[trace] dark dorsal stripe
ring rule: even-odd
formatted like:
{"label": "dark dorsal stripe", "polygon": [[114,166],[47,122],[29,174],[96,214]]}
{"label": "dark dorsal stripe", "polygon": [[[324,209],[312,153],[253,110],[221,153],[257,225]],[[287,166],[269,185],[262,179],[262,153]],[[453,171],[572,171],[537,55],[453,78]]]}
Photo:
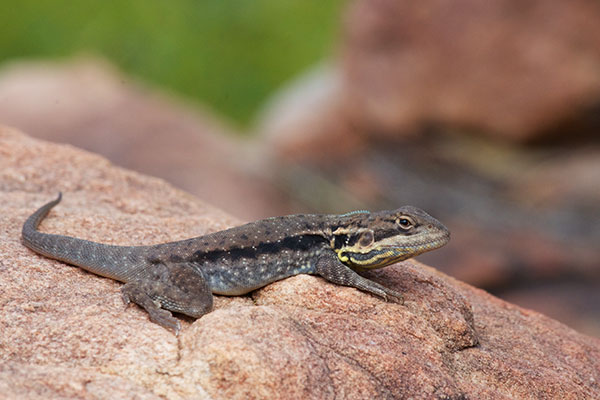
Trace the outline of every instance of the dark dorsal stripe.
{"label": "dark dorsal stripe", "polygon": [[258,254],[277,254],[285,250],[298,251],[307,252],[314,248],[321,247],[327,243],[324,237],[319,235],[307,234],[308,235],[290,236],[278,241],[270,242],[264,242],[256,246],[238,246],[227,249],[228,250],[221,249],[209,251],[200,250],[194,253],[192,261],[200,263],[209,262],[214,262],[225,259],[232,262],[242,259],[255,259]]}

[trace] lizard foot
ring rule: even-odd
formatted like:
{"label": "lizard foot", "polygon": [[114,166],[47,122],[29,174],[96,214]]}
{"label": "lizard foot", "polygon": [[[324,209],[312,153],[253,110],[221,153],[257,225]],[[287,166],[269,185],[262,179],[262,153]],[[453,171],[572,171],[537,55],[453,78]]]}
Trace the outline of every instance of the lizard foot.
{"label": "lizard foot", "polygon": [[172,313],[167,310],[158,308],[152,311],[147,310],[150,316],[150,320],[154,322],[175,333],[177,337],[181,329],[181,324],[176,318],[172,316]]}
{"label": "lizard foot", "polygon": [[174,317],[170,311],[161,308],[160,303],[156,302],[144,291],[139,283],[135,282],[131,282],[124,285],[121,289],[122,298],[125,304],[127,305],[133,302],[137,304],[146,310],[150,316],[150,320],[174,332],[177,336],[181,328],[180,322]]}
{"label": "lizard foot", "polygon": [[385,288],[384,292],[384,296],[382,296],[386,301],[391,302],[392,302],[403,305],[404,303],[404,297],[401,293],[391,289]]}

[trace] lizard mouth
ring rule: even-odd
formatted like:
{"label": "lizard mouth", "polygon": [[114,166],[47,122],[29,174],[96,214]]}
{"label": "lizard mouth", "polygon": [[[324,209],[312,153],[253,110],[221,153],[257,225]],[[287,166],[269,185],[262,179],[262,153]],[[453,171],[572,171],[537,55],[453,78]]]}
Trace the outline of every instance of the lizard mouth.
{"label": "lizard mouth", "polygon": [[367,252],[350,252],[346,253],[348,264],[367,269],[375,269],[384,267],[441,247],[448,243],[450,236],[448,230],[433,238],[430,236],[425,239],[416,238],[409,243],[395,244],[393,243],[381,245]]}
{"label": "lizard mouth", "polygon": [[450,233],[447,231],[440,231],[438,235],[433,236],[429,235],[425,237],[414,237],[412,240],[401,243],[396,243],[382,244],[376,248],[391,251],[396,251],[400,253],[417,255],[427,251],[436,249],[441,247],[448,243],[450,239]]}

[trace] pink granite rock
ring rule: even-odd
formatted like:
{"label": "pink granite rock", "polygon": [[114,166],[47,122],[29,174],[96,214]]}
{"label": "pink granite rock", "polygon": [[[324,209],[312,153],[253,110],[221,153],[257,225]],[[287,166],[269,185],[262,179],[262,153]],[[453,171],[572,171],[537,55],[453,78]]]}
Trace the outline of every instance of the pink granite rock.
{"label": "pink granite rock", "polygon": [[118,283],[34,254],[19,242],[22,221],[35,209],[62,189],[65,198],[43,223],[40,229],[115,244],[150,244],[200,235],[236,224],[236,220],[161,181],[115,167],[101,157],[72,148],[34,140],[17,131],[0,128],[0,195],[3,206],[0,221],[0,391],[6,398],[183,398],[228,399],[292,398],[304,399],[355,398],[383,399],[404,398],[555,398],[578,399],[600,397],[600,340],[588,337],[540,314],[519,308],[411,260],[370,274],[371,278],[405,293],[406,305],[387,303],[354,289],[332,285],[317,277],[303,275],[277,282],[243,297],[217,299],[215,311],[198,320],[186,320],[179,338],[149,320],[141,309],[122,305]]}

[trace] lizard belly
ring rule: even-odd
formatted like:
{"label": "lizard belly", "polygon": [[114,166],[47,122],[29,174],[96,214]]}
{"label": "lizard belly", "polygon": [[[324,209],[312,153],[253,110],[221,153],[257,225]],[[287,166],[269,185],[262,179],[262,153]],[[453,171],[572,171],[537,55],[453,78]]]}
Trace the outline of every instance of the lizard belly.
{"label": "lizard belly", "polygon": [[314,267],[310,262],[296,263],[291,264],[283,262],[264,263],[256,262],[257,263],[247,262],[249,263],[223,268],[203,268],[203,272],[211,290],[215,294],[233,296],[245,294],[279,280],[302,273],[307,274],[314,273]]}

